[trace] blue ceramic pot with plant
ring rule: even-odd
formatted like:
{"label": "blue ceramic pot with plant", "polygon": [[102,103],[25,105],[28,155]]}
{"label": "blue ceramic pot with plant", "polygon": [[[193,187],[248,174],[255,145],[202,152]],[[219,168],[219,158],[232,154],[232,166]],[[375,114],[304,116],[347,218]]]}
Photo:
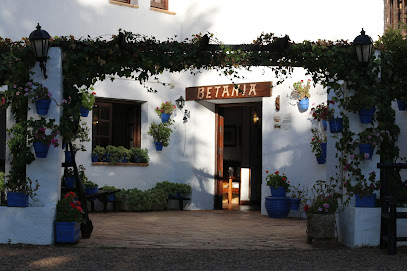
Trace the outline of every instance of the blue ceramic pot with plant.
{"label": "blue ceramic pot with plant", "polygon": [[10,207],[28,207],[29,195],[29,194],[22,192],[7,192],[7,206]]}
{"label": "blue ceramic pot with plant", "polygon": [[363,197],[358,194],[355,194],[355,207],[368,207],[373,208],[375,207],[376,195],[377,194],[373,193],[372,194],[364,196]]}
{"label": "blue ceramic pot with plant", "polygon": [[399,109],[401,111],[406,111],[407,109],[407,105],[404,101],[397,99],[398,110]]}
{"label": "blue ceramic pot with plant", "polygon": [[308,98],[304,98],[304,99],[299,100],[299,105],[302,110],[307,110],[309,107],[309,100]]}
{"label": "blue ceramic pot with plant", "polygon": [[338,133],[342,132],[343,128],[343,118],[333,118],[329,120],[329,125],[331,134],[332,133]]}
{"label": "blue ceramic pot with plant", "polygon": [[373,121],[373,116],[375,112],[375,107],[373,106],[372,108],[368,109],[363,109],[359,110],[359,116],[361,123],[365,124],[372,123]]}
{"label": "blue ceramic pot with plant", "polygon": [[46,158],[49,150],[49,145],[45,144],[42,142],[33,142],[34,150],[37,158]]}
{"label": "blue ceramic pot with plant", "polygon": [[50,107],[51,101],[50,99],[40,99],[35,101],[36,110],[38,115],[47,115]]}
{"label": "blue ceramic pot with plant", "polygon": [[286,218],[288,215],[290,211],[291,204],[290,203],[290,198],[284,197],[266,197],[265,200],[265,207],[269,217],[274,218]]}

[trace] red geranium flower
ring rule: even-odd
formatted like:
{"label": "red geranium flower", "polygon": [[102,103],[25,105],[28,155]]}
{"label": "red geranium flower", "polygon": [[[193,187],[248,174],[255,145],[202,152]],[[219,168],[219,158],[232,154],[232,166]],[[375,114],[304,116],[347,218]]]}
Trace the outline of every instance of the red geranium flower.
{"label": "red geranium flower", "polygon": [[304,207],[304,211],[307,212],[309,208],[309,205],[305,205]]}
{"label": "red geranium flower", "polygon": [[279,174],[279,171],[275,171],[274,175],[275,174]]}

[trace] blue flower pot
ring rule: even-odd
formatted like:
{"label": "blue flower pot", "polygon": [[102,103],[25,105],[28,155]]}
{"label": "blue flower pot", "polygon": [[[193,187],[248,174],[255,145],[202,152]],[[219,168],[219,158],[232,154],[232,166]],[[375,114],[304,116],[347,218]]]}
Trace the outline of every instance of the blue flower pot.
{"label": "blue flower pot", "polygon": [[80,229],[80,225],[82,224],[75,222],[55,222],[55,241],[58,243],[73,243],[79,240],[81,232]]}
{"label": "blue flower pot", "polygon": [[65,184],[67,188],[73,188],[75,184],[75,178],[73,177],[64,177],[65,181]]}
{"label": "blue flower pot", "polygon": [[284,197],[266,197],[265,200],[265,207],[270,218],[286,218],[288,215],[290,211],[291,204],[290,203],[290,198]]}
{"label": "blue flower pot", "polygon": [[30,195],[23,192],[7,192],[7,206],[10,207],[28,207],[29,196]]}
{"label": "blue flower pot", "polygon": [[271,194],[272,197],[285,197],[286,195],[286,190],[285,188],[281,186],[277,188],[276,188],[272,186],[270,186]]}
{"label": "blue flower pot", "polygon": [[[73,161],[71,154],[71,152],[69,151],[65,151],[65,162],[68,163],[72,163]],[[76,151],[73,152],[74,158],[76,154]]]}
{"label": "blue flower pot", "polygon": [[368,109],[363,109],[359,110],[359,116],[361,123],[368,124],[373,122],[373,116],[375,112],[375,107],[373,106],[372,108]]}
{"label": "blue flower pot", "polygon": [[333,133],[338,133],[342,132],[343,128],[343,118],[334,118],[329,120],[330,132]]}
{"label": "blue flower pot", "polygon": [[355,207],[367,207],[374,208],[375,206],[376,194],[374,193],[370,195],[368,195],[366,196],[361,198],[358,193],[355,196]]}
{"label": "blue flower pot", "polygon": [[298,211],[301,201],[301,199],[294,198],[290,198],[290,210],[293,210]]}
{"label": "blue flower pot", "polygon": [[404,102],[398,99],[397,100],[398,109],[401,111],[406,111],[407,109],[407,104]]}
{"label": "blue flower pot", "polygon": [[163,147],[162,142],[154,142],[155,146],[157,151],[162,151]]}
{"label": "blue flower pot", "polygon": [[92,160],[90,161],[94,162],[98,162],[98,156],[94,154],[92,154],[92,159],[91,157]]}
{"label": "blue flower pot", "polygon": [[169,121],[170,115],[170,114],[165,113],[161,113],[161,117],[162,123],[165,123]]}
{"label": "blue flower pot", "polygon": [[369,144],[359,144],[359,146],[360,154],[364,156],[366,152],[367,153],[369,154],[369,158],[366,159],[371,160],[373,153],[374,149],[373,145]]}
{"label": "blue flower pot", "polygon": [[49,150],[49,145],[45,144],[41,142],[33,142],[33,144],[35,152],[37,158],[46,158]]}
{"label": "blue flower pot", "polygon": [[106,199],[106,201],[111,202],[113,202],[115,198],[115,197],[114,193],[112,193],[108,195]]}
{"label": "blue flower pot", "polygon": [[38,115],[47,115],[50,106],[51,100],[49,99],[44,99],[42,100],[36,100],[35,102],[36,110]]}
{"label": "blue flower pot", "polygon": [[80,108],[80,116],[83,117],[87,117],[89,113],[89,110],[88,109],[83,107],[82,105]]}
{"label": "blue flower pot", "polygon": [[310,99],[307,98],[299,100],[299,104],[301,109],[306,110],[308,109],[309,105],[309,100]]}
{"label": "blue flower pot", "polygon": [[130,161],[126,158],[125,158],[121,160],[121,163],[127,163]]}
{"label": "blue flower pot", "polygon": [[325,164],[326,162],[326,157],[322,155],[318,156],[316,156],[316,157],[318,164]]}
{"label": "blue flower pot", "polygon": [[98,185],[97,187],[85,188],[85,193],[89,195],[94,194],[96,194],[98,191]]}

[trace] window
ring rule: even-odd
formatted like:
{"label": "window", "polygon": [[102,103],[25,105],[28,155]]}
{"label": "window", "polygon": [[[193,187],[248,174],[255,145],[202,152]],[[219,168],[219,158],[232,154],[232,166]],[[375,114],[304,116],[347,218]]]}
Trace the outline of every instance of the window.
{"label": "window", "polygon": [[[400,31],[406,36],[407,32],[405,28],[407,22],[406,17],[407,19],[407,11],[406,6],[407,4],[407,0],[386,0],[385,3],[385,28],[389,27],[397,29],[399,28],[403,29]],[[404,25],[404,28],[399,26]]]}
{"label": "window", "polygon": [[138,5],[138,0],[109,0],[110,3],[118,5],[130,7],[136,8],[140,7]]}
{"label": "window", "polygon": [[168,0],[151,0],[151,7],[165,10],[168,10]]}
{"label": "window", "polygon": [[97,99],[93,111],[92,138],[92,146],[94,147],[97,145],[104,147],[108,145],[119,146],[123,146],[129,149],[133,147],[140,147],[141,139],[140,133],[141,109],[141,103],[126,101],[121,101],[105,99]]}

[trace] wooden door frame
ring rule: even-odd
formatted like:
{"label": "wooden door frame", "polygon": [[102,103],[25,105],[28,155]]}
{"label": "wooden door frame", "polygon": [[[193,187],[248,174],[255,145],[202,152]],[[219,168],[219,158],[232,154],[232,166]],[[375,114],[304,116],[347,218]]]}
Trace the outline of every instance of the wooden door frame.
{"label": "wooden door frame", "polygon": [[[224,129],[224,122],[223,116],[219,115],[222,108],[239,107],[249,106],[251,108],[257,107],[260,103],[262,106],[262,101],[257,101],[255,102],[238,103],[224,104],[216,104],[215,107],[215,184],[214,205],[214,209],[222,209],[223,191],[223,182],[224,178],[223,159],[224,150],[223,141],[223,137],[224,130],[225,129],[220,130],[220,124],[223,124]],[[221,161],[219,161],[219,155],[223,156],[222,157]],[[221,143],[219,141],[220,137],[222,137]],[[261,117],[260,123],[262,123],[262,119]],[[260,111],[260,118],[262,115]],[[223,146],[221,148],[219,143]],[[252,112],[252,109],[249,111]]]}

